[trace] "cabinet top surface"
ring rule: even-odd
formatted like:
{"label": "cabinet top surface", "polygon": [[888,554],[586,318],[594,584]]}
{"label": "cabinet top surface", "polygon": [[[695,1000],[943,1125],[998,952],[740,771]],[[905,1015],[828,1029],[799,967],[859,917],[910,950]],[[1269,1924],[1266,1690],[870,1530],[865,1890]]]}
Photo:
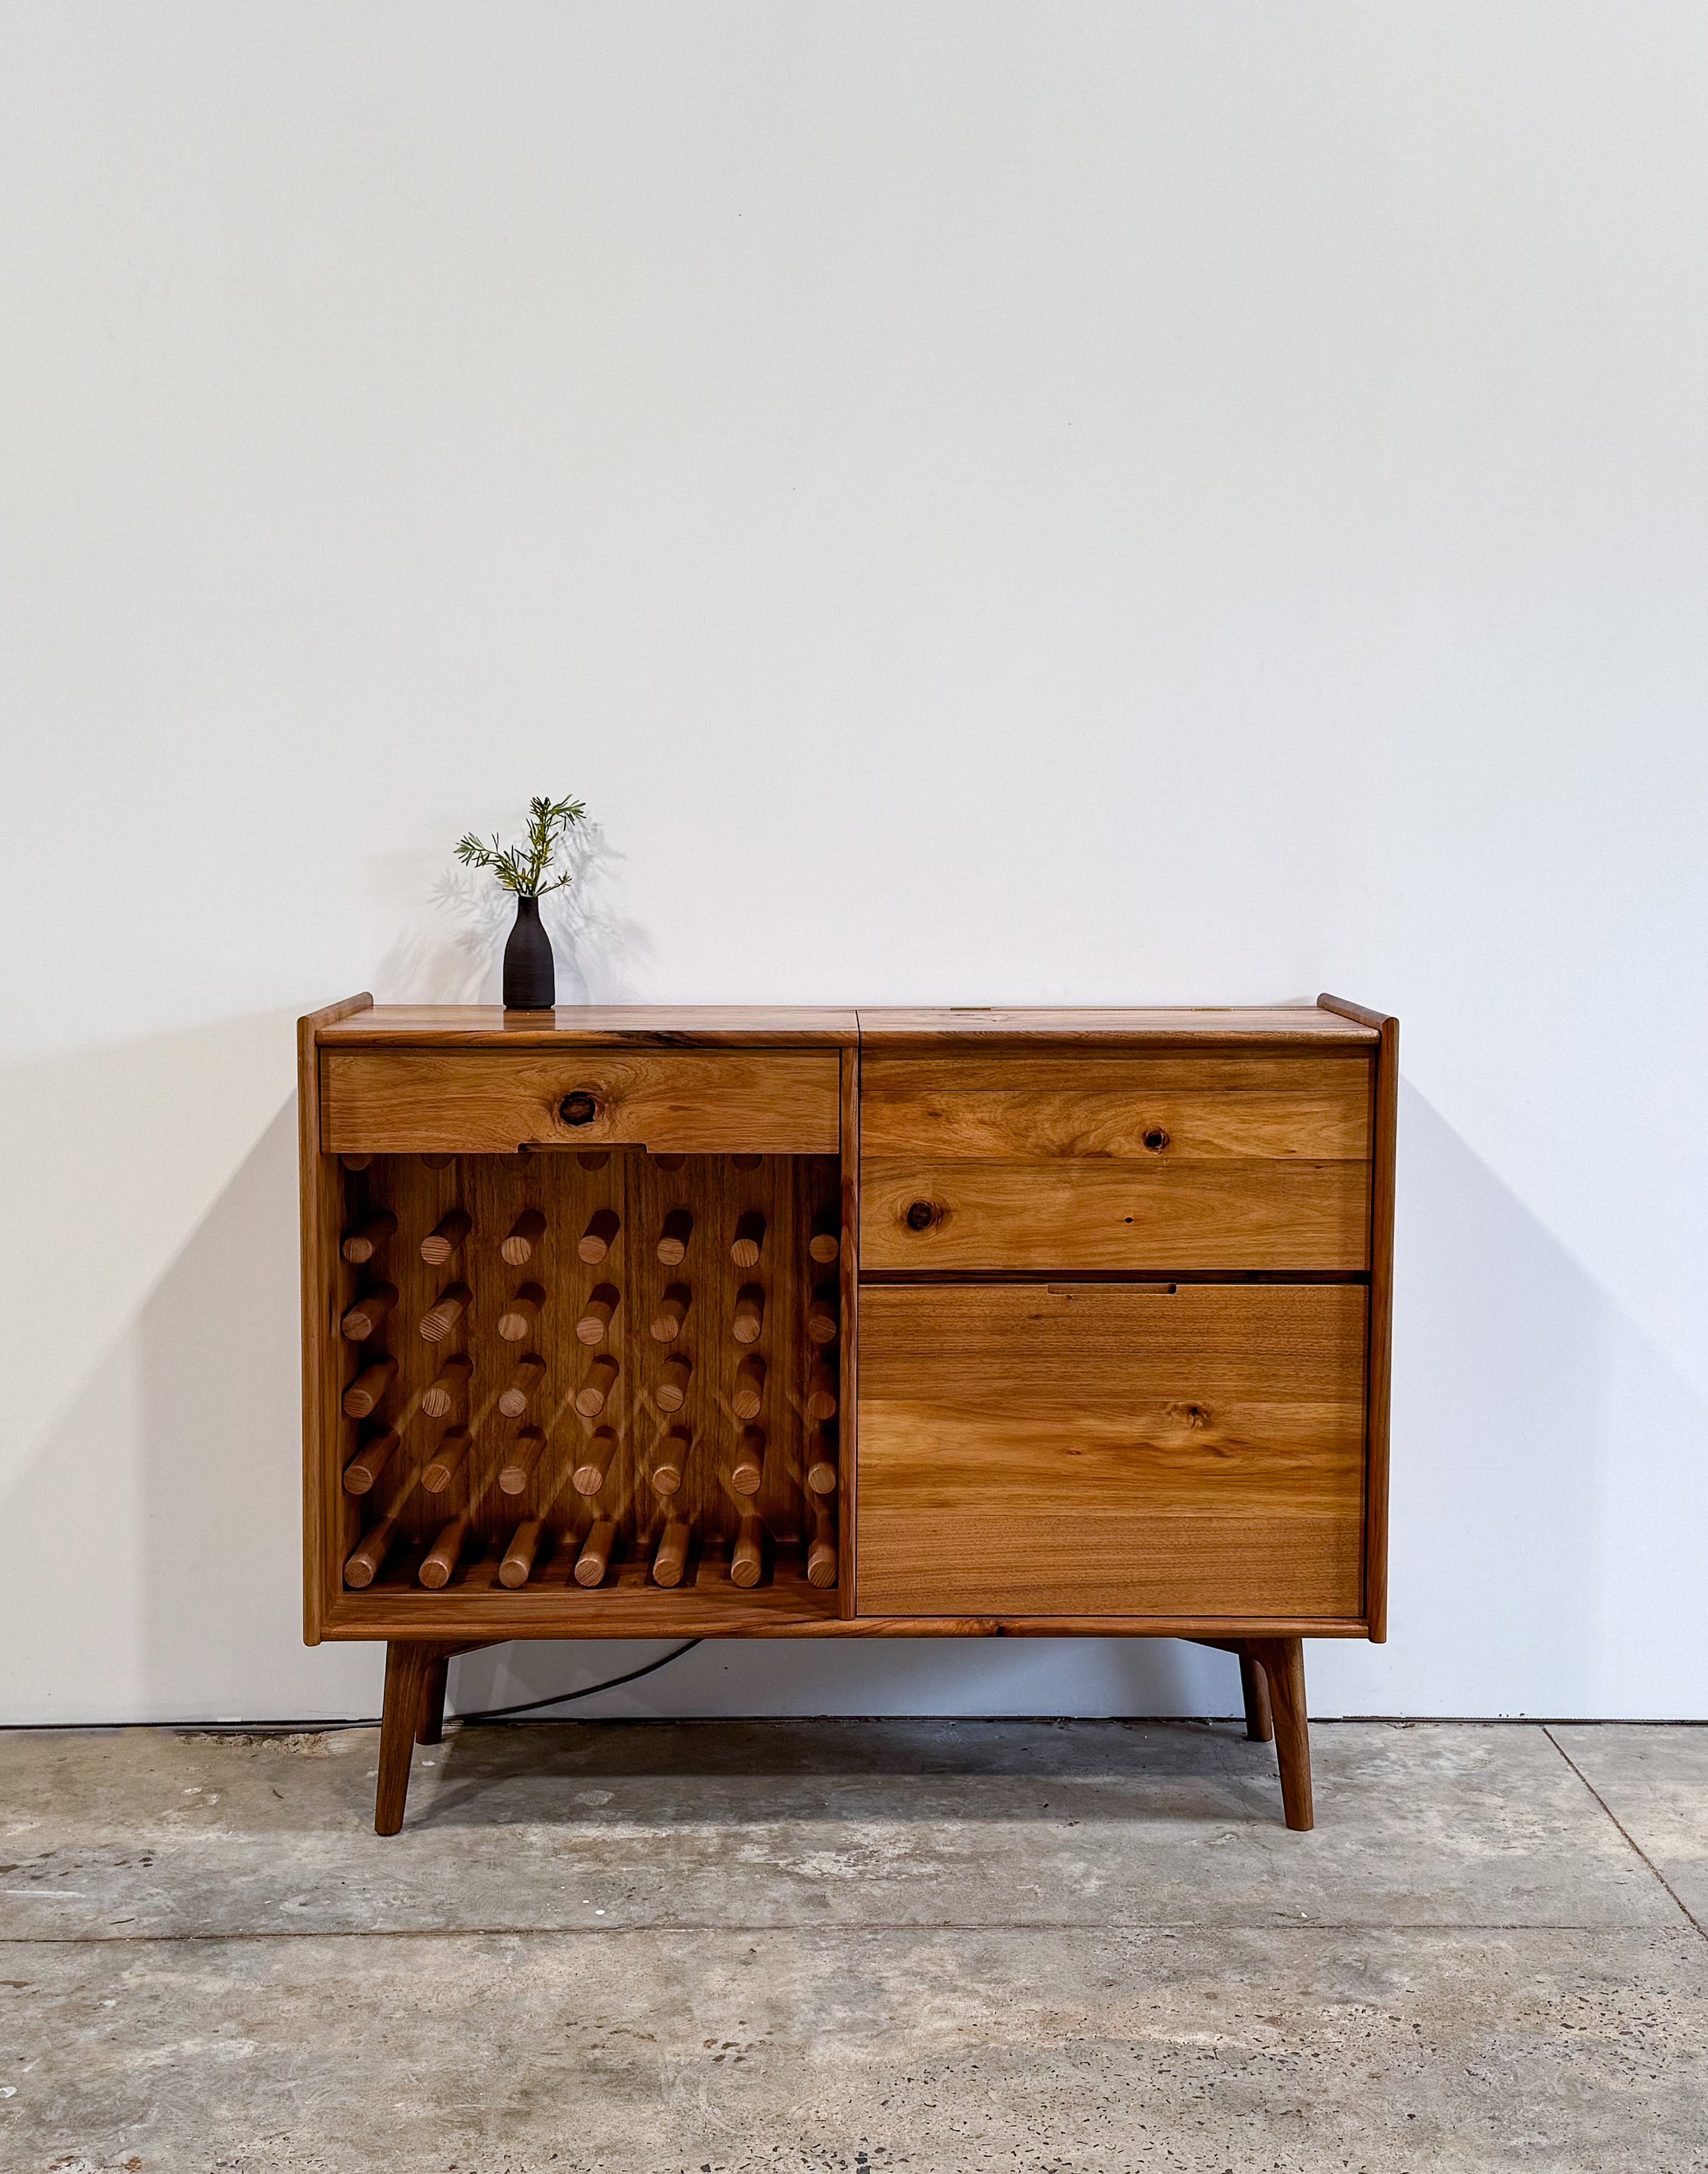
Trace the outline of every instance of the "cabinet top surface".
{"label": "cabinet top surface", "polygon": [[375,1006],[370,1003],[336,1018],[315,1019],[316,1038],[322,1046],[453,1046],[478,1044],[542,1047],[619,1043],[668,1046],[932,1046],[1037,1040],[1095,1047],[1155,1041],[1230,1045],[1353,1046],[1374,1044],[1379,1038],[1374,1027],[1314,1006],[1142,1009],[816,1009],[780,1007],[565,1006],[546,1012],[508,1012],[497,1006]]}

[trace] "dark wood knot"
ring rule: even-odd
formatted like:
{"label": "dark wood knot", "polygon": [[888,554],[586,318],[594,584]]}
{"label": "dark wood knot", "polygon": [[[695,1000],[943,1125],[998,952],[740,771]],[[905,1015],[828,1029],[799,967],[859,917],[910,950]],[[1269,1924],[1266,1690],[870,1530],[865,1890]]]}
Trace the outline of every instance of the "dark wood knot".
{"label": "dark wood knot", "polygon": [[565,1126],[580,1127],[592,1122],[597,1114],[597,1103],[594,1095],[584,1090],[576,1090],[565,1095],[559,1106],[559,1117]]}
{"label": "dark wood knot", "polygon": [[1143,1135],[1143,1144],[1146,1149],[1157,1153],[1162,1153],[1170,1144],[1170,1135],[1165,1129],[1159,1126],[1153,1126],[1146,1130]]}
{"label": "dark wood knot", "polygon": [[904,1219],[907,1228],[915,1232],[922,1232],[931,1227],[938,1219],[938,1210],[933,1203],[922,1198],[912,1202],[906,1209]]}

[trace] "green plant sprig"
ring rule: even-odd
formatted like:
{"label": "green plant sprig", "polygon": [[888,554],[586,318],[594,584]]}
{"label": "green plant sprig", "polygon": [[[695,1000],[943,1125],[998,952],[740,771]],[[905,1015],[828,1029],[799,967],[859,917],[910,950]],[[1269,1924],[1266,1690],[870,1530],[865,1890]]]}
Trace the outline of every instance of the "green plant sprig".
{"label": "green plant sprig", "polygon": [[521,896],[540,896],[570,884],[573,873],[566,871],[552,882],[543,881],[560,843],[586,816],[585,803],[570,798],[554,802],[543,796],[531,799],[527,841],[505,848],[495,832],[489,846],[473,832],[466,834],[455,848],[457,857],[467,867],[492,870],[503,887]]}

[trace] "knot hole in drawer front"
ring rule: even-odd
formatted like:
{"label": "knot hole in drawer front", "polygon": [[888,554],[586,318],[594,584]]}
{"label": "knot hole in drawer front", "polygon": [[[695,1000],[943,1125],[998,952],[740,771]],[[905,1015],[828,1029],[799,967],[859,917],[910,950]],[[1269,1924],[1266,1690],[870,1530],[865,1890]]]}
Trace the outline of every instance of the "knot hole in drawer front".
{"label": "knot hole in drawer front", "polygon": [[1142,1136],[1142,1143],[1146,1150],[1160,1154],[1170,1145],[1170,1133],[1161,1126],[1154,1125],[1146,1128]]}
{"label": "knot hole in drawer front", "polygon": [[558,1113],[561,1122],[567,1127],[582,1127],[594,1121],[599,1112],[597,1096],[586,1090],[578,1090],[565,1095],[559,1102]]}
{"label": "knot hole in drawer front", "polygon": [[921,1198],[913,1200],[905,1209],[902,1219],[909,1231],[922,1233],[932,1228],[942,1219],[943,1212],[938,1203],[927,1199]]}

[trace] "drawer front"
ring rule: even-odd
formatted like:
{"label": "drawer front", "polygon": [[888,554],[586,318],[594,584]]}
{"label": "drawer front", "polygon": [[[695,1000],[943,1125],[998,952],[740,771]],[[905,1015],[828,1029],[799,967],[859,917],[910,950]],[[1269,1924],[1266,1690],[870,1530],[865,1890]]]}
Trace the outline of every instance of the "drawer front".
{"label": "drawer front", "polygon": [[861,1071],[861,1264],[867,1270],[953,1274],[971,1271],[1362,1271],[1368,1263],[1372,1070],[1367,1056],[1054,1057],[1019,1052],[997,1056],[865,1058]]}
{"label": "drawer front", "polygon": [[862,1291],[857,1457],[857,1603],[860,1614],[1360,1618],[1362,1593],[1366,1290],[1357,1285],[1025,1286],[868,1286]]}
{"label": "drawer front", "polygon": [[621,1144],[687,1154],[833,1155],[840,1150],[839,1059],[835,1052],[598,1050],[583,1047],[559,1053],[548,1050],[323,1050],[321,1054],[322,1147],[338,1153],[510,1153],[524,1145],[587,1147]]}

